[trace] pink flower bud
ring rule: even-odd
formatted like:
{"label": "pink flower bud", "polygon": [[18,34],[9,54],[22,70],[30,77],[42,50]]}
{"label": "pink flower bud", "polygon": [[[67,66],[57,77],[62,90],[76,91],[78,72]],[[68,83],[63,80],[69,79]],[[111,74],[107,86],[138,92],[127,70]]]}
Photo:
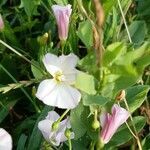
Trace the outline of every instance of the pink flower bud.
{"label": "pink flower bud", "polygon": [[114,104],[112,108],[112,114],[107,113],[103,113],[100,117],[100,120],[102,128],[101,135],[100,135],[102,140],[105,144],[108,143],[119,127],[127,120],[129,116],[129,112],[123,108],[119,106],[116,104]]}
{"label": "pink flower bud", "polygon": [[3,30],[4,26],[4,24],[1,14],[0,15],[0,31]]}
{"label": "pink flower bud", "polygon": [[56,20],[58,27],[58,31],[60,40],[66,40],[68,36],[69,20],[70,16],[72,11],[71,6],[69,3],[67,6],[53,5],[52,7]]}

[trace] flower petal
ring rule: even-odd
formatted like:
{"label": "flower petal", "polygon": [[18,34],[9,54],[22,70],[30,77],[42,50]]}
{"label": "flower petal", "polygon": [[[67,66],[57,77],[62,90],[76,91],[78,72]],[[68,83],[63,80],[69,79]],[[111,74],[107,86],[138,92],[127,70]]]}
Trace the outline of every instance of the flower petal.
{"label": "flower petal", "polygon": [[78,58],[75,54],[72,53],[68,55],[63,55],[59,56],[59,60],[60,62],[61,68],[65,74],[65,70],[66,72],[69,68],[69,70],[72,69],[70,70],[74,69],[79,59]]}
{"label": "flower petal", "polygon": [[50,53],[48,53],[44,56],[43,61],[44,65],[49,73],[53,76],[54,76],[54,73],[58,72],[56,71],[61,71],[59,67],[60,66],[59,63],[59,58],[57,56]]}
{"label": "flower petal", "polygon": [[[51,86],[51,89],[46,86],[45,89],[43,85],[41,85],[42,83],[40,85],[38,89],[39,89],[37,93],[41,93],[40,94],[36,94],[38,98],[42,98],[41,99],[44,103],[48,105],[53,106],[60,108],[67,109],[71,109],[77,106],[81,98],[81,96],[80,92],[76,89],[66,84],[62,83],[60,83],[56,85],[55,83],[55,81],[53,80],[50,82],[54,82],[54,83],[51,84],[53,85],[55,84],[55,86],[53,86],[53,90]],[[43,90],[44,88],[47,92],[43,92]],[[42,92],[40,92],[40,89],[42,89]]]}
{"label": "flower petal", "polygon": [[106,123],[107,125],[107,113],[105,112],[101,114],[100,117],[100,123],[102,127],[102,128],[105,127]]}
{"label": "flower petal", "polygon": [[114,104],[112,108],[112,114],[115,116],[116,120],[115,121],[116,125],[120,126],[121,125],[127,120],[130,114],[127,110],[121,107],[116,104]]}
{"label": "flower petal", "polygon": [[51,111],[47,113],[49,114],[46,116],[46,119],[48,119],[52,121],[55,121],[59,119],[60,117],[55,111]]}
{"label": "flower petal", "polygon": [[11,150],[12,148],[12,139],[10,135],[7,131],[2,128],[0,128],[0,140],[1,138],[0,143],[0,150]]}
{"label": "flower petal", "polygon": [[57,23],[58,27],[58,31],[60,40],[66,40],[68,36],[69,20],[71,13],[72,12],[71,5],[63,6],[57,5],[53,5],[52,7]]}
{"label": "flower petal", "polygon": [[[49,79],[42,81],[39,86],[37,90],[37,93],[35,94],[37,98],[44,102],[45,97],[46,97],[46,99],[49,94],[50,93],[56,88],[57,84],[53,79]],[[51,97],[48,97],[50,102],[51,98]]]}
{"label": "flower petal", "polygon": [[112,108],[112,112],[111,116],[108,112],[106,115],[101,117],[101,118],[103,121],[102,120],[102,125],[101,138],[103,139],[104,143],[108,143],[119,127],[127,120],[129,116],[129,112],[123,108],[119,106],[116,103],[115,106],[114,104]]}
{"label": "flower petal", "polygon": [[46,140],[46,141],[50,142],[50,138],[52,137],[53,133],[51,130],[53,122],[49,120],[45,119],[46,120],[43,120],[38,123],[38,127],[40,131],[41,131],[43,136]]}

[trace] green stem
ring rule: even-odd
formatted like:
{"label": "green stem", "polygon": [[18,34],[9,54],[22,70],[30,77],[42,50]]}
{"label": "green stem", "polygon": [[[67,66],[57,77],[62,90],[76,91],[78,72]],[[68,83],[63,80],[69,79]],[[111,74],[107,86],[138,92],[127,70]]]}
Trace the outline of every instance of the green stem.
{"label": "green stem", "polygon": [[67,109],[60,117],[57,121],[58,122],[60,122],[64,117],[70,110],[71,109]]}
{"label": "green stem", "polygon": [[40,71],[41,71],[41,73],[45,75],[47,73],[43,72],[43,70],[41,70],[41,68],[27,58],[23,55],[10,46],[3,41],[1,39],[0,42],[2,44],[10,50],[25,60],[34,66]]}
{"label": "green stem", "polygon": [[[37,105],[35,103],[26,91],[23,87],[20,87],[21,91],[23,92],[33,105],[37,113],[40,113],[41,112]],[[9,72],[4,66],[0,64],[0,66],[11,79],[16,83],[18,83],[18,82]]]}
{"label": "green stem", "polygon": [[68,138],[69,148],[69,150],[72,150],[72,145],[71,140],[72,139]]}
{"label": "green stem", "polygon": [[64,54],[64,50],[66,42],[67,41],[61,40],[60,42],[61,46],[62,54]]}
{"label": "green stem", "polygon": [[130,43],[132,43],[131,35],[130,34],[126,21],[125,16],[123,12],[122,7],[120,1],[121,0],[117,0],[119,7],[123,20],[127,33]]}
{"label": "green stem", "polygon": [[[129,115],[134,131],[136,136],[135,140],[136,139],[139,149],[140,150],[142,150],[142,148],[138,134],[136,127],[135,127],[133,119],[131,113],[130,113],[130,117]],[[128,103],[127,104],[126,98],[124,98],[124,102],[126,107],[128,111],[129,112],[130,112],[129,108]]]}

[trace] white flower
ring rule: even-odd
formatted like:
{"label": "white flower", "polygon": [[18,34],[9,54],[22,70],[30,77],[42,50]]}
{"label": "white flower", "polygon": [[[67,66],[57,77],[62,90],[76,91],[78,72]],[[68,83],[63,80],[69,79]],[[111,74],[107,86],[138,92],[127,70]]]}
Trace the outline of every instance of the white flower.
{"label": "white flower", "polygon": [[[59,119],[61,117],[54,111],[50,111],[45,119],[46,120],[43,120],[38,123],[38,127],[39,129],[42,133],[46,141],[49,142],[54,145],[59,146],[61,142],[63,142],[67,140],[66,136],[65,135],[65,131],[66,129],[72,127],[70,126],[70,122],[69,118],[65,119],[59,123],[59,126],[57,130],[55,131],[53,131],[52,127],[53,123]],[[74,138],[74,134],[72,131],[70,139],[71,138],[72,139]]]}
{"label": "white flower", "polygon": [[81,98],[81,95],[79,91],[70,85],[72,85],[74,84],[76,79],[77,71],[75,68],[76,64],[77,64],[78,58],[76,55],[72,54],[66,55],[62,55],[58,57],[55,55],[49,53],[47,54],[46,54],[43,60],[43,62],[47,70],[53,77],[53,79],[48,79],[41,82],[39,86],[36,94],[37,98],[41,100],[44,103],[51,106],[55,106],[61,108],[67,109],[71,109],[77,106]]}
{"label": "white flower", "polygon": [[11,150],[12,148],[12,139],[10,135],[7,131],[2,128],[0,128],[0,150]]}

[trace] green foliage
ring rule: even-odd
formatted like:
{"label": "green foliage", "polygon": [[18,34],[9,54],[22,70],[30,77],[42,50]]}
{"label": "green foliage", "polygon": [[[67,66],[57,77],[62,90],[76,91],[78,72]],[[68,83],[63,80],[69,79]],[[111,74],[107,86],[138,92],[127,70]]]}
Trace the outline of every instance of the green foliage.
{"label": "green foliage", "polygon": [[87,20],[82,22],[79,24],[79,27],[77,33],[78,36],[85,45],[87,48],[91,48],[93,40],[92,39],[92,26],[90,22],[90,21]]}
{"label": "green foliage", "polygon": [[87,94],[83,96],[83,103],[86,107],[87,106],[97,105],[102,107],[103,106],[108,102],[109,102],[109,99],[100,95],[87,95]]}
{"label": "green foliage", "polygon": [[[101,129],[93,130],[92,125],[95,118],[98,122],[100,113],[104,110],[110,112],[112,106],[116,101],[116,94],[123,89],[126,91],[126,100],[141,141],[143,150],[149,150],[150,146],[149,142],[150,138],[148,124],[149,126],[149,109],[150,97],[149,93],[150,87],[150,0],[120,0],[123,14],[125,18],[125,23],[118,4],[118,0],[101,0],[105,16],[104,24],[100,30],[96,23],[100,18],[96,15],[94,2],[89,0],[37,0],[2,0],[0,3],[0,12],[4,21],[5,28],[0,33],[0,126],[5,129],[11,134],[13,141],[13,149],[22,150],[35,150],[44,149],[44,144],[51,149],[67,150],[69,147],[68,140],[58,147],[52,146],[51,144],[43,142],[44,138],[38,128],[38,122],[46,117],[48,111],[55,109],[60,115],[65,111],[58,108],[53,108],[45,105],[35,97],[36,90],[40,82],[44,79],[49,79],[52,77],[47,74],[43,65],[42,59],[45,54],[49,52],[58,55],[62,55],[62,49],[58,34],[58,29],[55,18],[51,6],[55,4],[63,5],[72,4],[72,12],[70,20],[68,37],[64,46],[64,56],[70,53],[74,53],[80,58],[78,62],[77,69],[79,70],[74,87],[80,91],[82,97],[78,106],[70,111],[63,119],[70,116],[71,122],[71,129],[75,134],[75,138],[71,140],[73,149],[76,150],[91,150],[96,149]],[[136,146],[136,141],[124,123],[112,138],[110,142],[105,145],[104,149],[111,150],[131,149]],[[94,24],[99,32],[103,51],[102,62],[98,67],[97,62],[98,57],[97,52],[94,46],[100,42],[95,43],[93,29]],[[130,119],[128,119],[129,125],[133,131],[133,126]],[[126,109],[123,99],[119,104]],[[128,36],[125,24],[126,23],[129,31]],[[128,40],[130,35],[132,42]],[[45,40],[44,34],[48,35]],[[39,42],[39,39],[44,40]]]}
{"label": "green foliage", "polygon": [[83,72],[78,72],[76,81],[75,86],[76,87],[82,91],[87,93],[90,94],[95,94],[96,92],[95,88],[95,84],[94,77],[91,75],[87,74]]}
{"label": "green foliage", "polygon": [[140,85],[136,86],[132,86],[134,87],[127,88],[126,92],[127,94],[126,96],[127,102],[129,106],[130,112],[134,112],[136,109],[140,107],[147,97],[147,94],[150,89],[150,86],[146,85]]}

